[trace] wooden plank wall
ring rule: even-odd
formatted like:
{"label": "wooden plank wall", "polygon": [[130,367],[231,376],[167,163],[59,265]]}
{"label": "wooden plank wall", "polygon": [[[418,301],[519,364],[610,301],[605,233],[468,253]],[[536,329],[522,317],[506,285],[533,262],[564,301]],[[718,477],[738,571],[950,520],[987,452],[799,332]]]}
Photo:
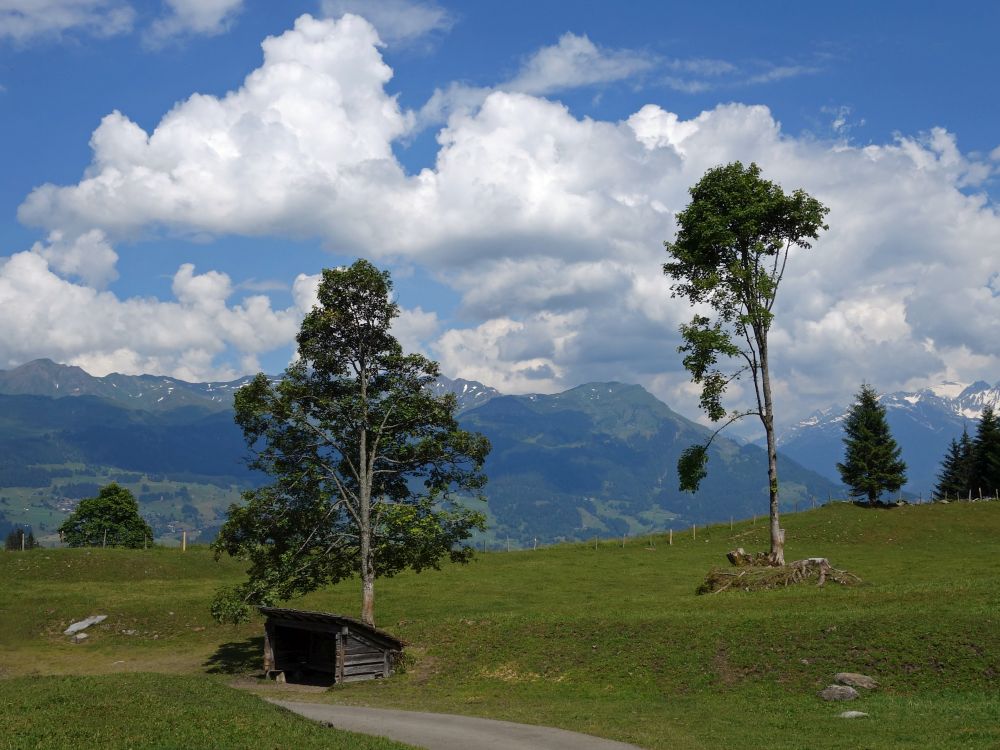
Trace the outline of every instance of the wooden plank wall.
{"label": "wooden plank wall", "polygon": [[387,650],[360,638],[353,633],[343,637],[344,662],[343,675],[344,681],[352,681],[389,676],[386,668],[387,660]]}

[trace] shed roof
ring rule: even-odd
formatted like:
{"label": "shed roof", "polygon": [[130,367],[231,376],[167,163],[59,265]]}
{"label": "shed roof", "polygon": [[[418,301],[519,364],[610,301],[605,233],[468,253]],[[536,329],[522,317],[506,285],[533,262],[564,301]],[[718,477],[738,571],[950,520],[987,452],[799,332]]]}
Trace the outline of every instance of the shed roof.
{"label": "shed roof", "polygon": [[352,629],[384,641],[390,646],[400,650],[405,646],[404,641],[385,631],[369,625],[357,619],[339,614],[292,609],[260,606],[259,611],[267,617],[272,617],[285,620],[325,624],[337,627],[348,626]]}

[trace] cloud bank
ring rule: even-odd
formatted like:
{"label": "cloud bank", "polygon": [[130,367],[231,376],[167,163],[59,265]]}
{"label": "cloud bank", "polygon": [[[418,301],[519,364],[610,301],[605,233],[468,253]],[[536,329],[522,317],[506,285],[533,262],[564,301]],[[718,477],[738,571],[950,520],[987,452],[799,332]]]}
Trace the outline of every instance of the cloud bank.
{"label": "cloud bank", "polygon": [[[460,293],[466,327],[450,328],[428,312],[413,311],[401,325],[409,341],[428,350],[451,376],[479,379],[506,391],[547,391],[601,378],[639,382],[690,414],[695,401],[676,352],[678,325],[692,316],[687,305],[671,298],[659,266],[688,190],[708,168],[734,160],[753,161],[787,189],[802,187],[831,207],[829,232],[809,251],[793,255],[779,298],[773,336],[776,388],[790,419],[806,408],[848,398],[863,378],[886,390],[945,378],[999,377],[1000,345],[991,323],[999,318],[1000,215],[981,187],[996,172],[997,162],[962,154],[953,135],[941,129],[866,147],[785,134],[767,107],[726,103],[687,121],[653,103],[617,123],[583,118],[538,93],[495,89],[467,108],[453,111],[439,134],[435,166],[409,175],[393,156],[392,145],[412,132],[419,120],[385,91],[392,72],[381,57],[377,30],[361,17],[347,15],[335,21],[301,17],[292,30],[263,41],[264,61],[236,90],[222,97],[195,94],[167,113],[150,133],[121,113],[110,113],[92,135],[93,162],[77,185],[44,185],[26,197],[18,216],[48,233],[47,241],[11,258],[0,271],[0,359],[10,362],[33,351],[130,371],[145,368],[179,375],[240,370],[262,352],[291,340],[306,294],[288,310],[272,310],[263,296],[229,306],[230,280],[183,265],[174,280],[175,301],[119,300],[95,288],[114,276],[114,243],[159,233],[180,237],[235,234],[315,237],[338,250],[388,264],[418,265]],[[573,80],[540,61],[534,80]],[[55,297],[76,303],[40,310],[29,301]],[[18,338],[17,331],[46,331],[37,345]],[[99,334],[75,330],[98,320]]]}

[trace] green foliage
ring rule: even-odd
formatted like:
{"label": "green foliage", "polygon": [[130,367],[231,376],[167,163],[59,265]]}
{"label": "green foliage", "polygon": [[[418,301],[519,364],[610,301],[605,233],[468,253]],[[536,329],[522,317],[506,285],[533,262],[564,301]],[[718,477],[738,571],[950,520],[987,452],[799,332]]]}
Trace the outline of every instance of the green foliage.
{"label": "green foliage", "polygon": [[113,482],[100,489],[96,497],[82,500],[74,511],[59,528],[65,543],[72,547],[97,546],[140,548],[152,539],[153,531],[139,513],[138,503],[130,491]]}
{"label": "green foliage", "polygon": [[953,498],[966,497],[970,490],[973,470],[973,443],[966,430],[964,430],[960,440],[952,439],[945,457],[942,462],[942,467],[935,490],[935,495],[940,498]]}
{"label": "green foliage", "polygon": [[697,444],[686,447],[678,460],[677,467],[680,483],[680,491],[696,492],[700,483],[707,475],[708,446]]}
{"label": "green foliage", "polygon": [[27,530],[27,534],[23,528],[14,527],[8,534],[5,539],[5,551],[17,551],[37,548],[41,546],[35,538],[32,529]]}
{"label": "green foliage", "polygon": [[878,402],[878,394],[870,384],[863,384],[847,416],[844,426],[845,459],[836,465],[843,481],[853,497],[866,497],[873,506],[883,493],[898,491],[906,481],[906,463],[899,459],[901,451],[890,431],[886,418],[886,409]]}
{"label": "green foliage", "polygon": [[1000,423],[991,405],[983,409],[972,445],[971,458],[970,487],[974,497],[981,493],[986,496],[993,496],[1000,488]]}
{"label": "green foliage", "polygon": [[[759,167],[736,162],[709,170],[690,191],[691,203],[677,215],[678,230],[675,241],[663,243],[671,260],[663,265],[663,272],[673,280],[672,293],[698,305],[706,305],[714,311],[715,319],[697,313],[690,324],[679,327],[684,342],[678,349],[694,382],[702,386],[700,405],[714,423],[727,416],[721,401],[729,384],[749,371],[755,387],[756,409],[731,414],[730,422],[755,413],[764,425],[770,452],[774,453],[773,412],[770,397],[767,338],[773,317],[772,310],[790,247],[808,248],[823,228],[827,208],[800,189],[787,196],[778,184],[762,179]],[[695,491],[704,474],[692,473],[690,464],[678,467],[682,489]],[[687,454],[681,459],[690,461],[696,454]]]}
{"label": "green foliage", "polygon": [[244,493],[245,505],[233,506],[214,546],[216,551],[249,561],[249,581],[238,590],[221,593],[213,609],[222,618],[239,619],[247,613],[233,602],[236,598],[253,605],[282,601],[357,574],[366,582],[407,569],[435,568],[444,557],[464,562],[472,553],[464,543],[474,529],[483,529],[484,515],[456,503],[454,493],[478,493],[487,480],[481,470],[490,445],[483,436],[460,430],[454,416],[455,396],[434,397],[428,386],[438,374],[437,364],[418,354],[405,355],[389,329],[399,309],[392,301],[390,276],[361,259],[348,268],[325,270],[318,292],[319,303],[305,318],[298,336],[299,358],[276,384],[261,373],[235,396],[235,416],[253,453],[251,466],[273,477],[273,484]]}

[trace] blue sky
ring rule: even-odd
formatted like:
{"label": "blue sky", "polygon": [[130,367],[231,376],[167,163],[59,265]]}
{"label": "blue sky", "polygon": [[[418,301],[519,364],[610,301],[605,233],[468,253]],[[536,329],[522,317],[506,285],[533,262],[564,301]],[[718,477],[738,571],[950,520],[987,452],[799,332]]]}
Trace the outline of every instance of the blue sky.
{"label": "blue sky", "polygon": [[692,312],[671,298],[657,267],[689,186],[710,166],[735,159],[754,160],[787,188],[803,187],[831,206],[830,233],[796,259],[779,303],[776,374],[791,417],[849,396],[863,378],[884,390],[1000,377],[996,336],[1000,225],[996,204],[1000,141],[995,34],[1000,12],[993,3],[713,3],[577,2],[437,3],[412,0],[315,0],[279,3],[241,0],[0,0],[0,368],[45,355],[99,373],[155,371],[192,379],[225,378],[259,368],[280,370],[320,268],[365,256],[392,270],[404,314],[397,332],[406,344],[438,358],[447,374],[481,380],[508,392],[553,391],[598,378],[639,382],[687,414],[697,402],[675,355],[677,325]]}

